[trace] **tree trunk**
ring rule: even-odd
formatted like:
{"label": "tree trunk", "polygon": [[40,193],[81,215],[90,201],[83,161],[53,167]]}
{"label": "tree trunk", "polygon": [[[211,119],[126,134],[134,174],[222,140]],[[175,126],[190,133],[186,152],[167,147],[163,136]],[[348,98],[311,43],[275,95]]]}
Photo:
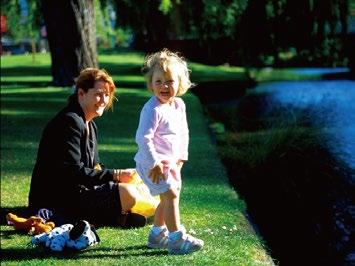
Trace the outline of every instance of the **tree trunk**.
{"label": "tree trunk", "polygon": [[77,77],[81,70],[87,67],[98,67],[97,59],[95,22],[94,11],[94,0],[62,0],[58,1],[48,0],[41,0],[41,6],[46,26],[49,46],[51,52],[53,84],[56,86],[70,86],[74,84],[74,78]]}
{"label": "tree trunk", "polygon": [[36,47],[36,42],[34,38],[32,38],[31,41],[31,45],[32,61],[34,63],[36,61],[35,58],[37,52]]}

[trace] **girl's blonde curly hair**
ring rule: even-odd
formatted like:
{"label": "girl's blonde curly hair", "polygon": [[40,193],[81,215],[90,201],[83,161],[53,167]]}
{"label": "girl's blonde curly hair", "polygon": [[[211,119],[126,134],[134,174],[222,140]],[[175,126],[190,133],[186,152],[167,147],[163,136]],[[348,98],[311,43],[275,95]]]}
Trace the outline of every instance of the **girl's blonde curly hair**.
{"label": "girl's blonde curly hair", "polygon": [[195,85],[190,81],[190,70],[188,69],[186,60],[181,56],[177,53],[172,52],[165,48],[158,52],[146,56],[142,70],[145,77],[148,89],[152,91],[152,77],[155,70],[158,69],[162,70],[164,72],[172,71],[172,66],[174,71],[178,70],[179,84],[179,88],[176,96],[180,96],[186,93],[188,89]]}

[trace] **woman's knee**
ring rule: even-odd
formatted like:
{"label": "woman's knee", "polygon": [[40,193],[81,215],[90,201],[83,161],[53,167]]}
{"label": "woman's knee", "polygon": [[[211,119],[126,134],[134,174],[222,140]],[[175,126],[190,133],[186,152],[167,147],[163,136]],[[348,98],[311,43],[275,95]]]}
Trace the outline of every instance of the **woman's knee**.
{"label": "woman's knee", "polygon": [[124,184],[120,183],[119,186],[119,192],[122,209],[122,211],[128,211],[136,204],[137,198],[137,191],[135,187],[131,185],[127,184]]}

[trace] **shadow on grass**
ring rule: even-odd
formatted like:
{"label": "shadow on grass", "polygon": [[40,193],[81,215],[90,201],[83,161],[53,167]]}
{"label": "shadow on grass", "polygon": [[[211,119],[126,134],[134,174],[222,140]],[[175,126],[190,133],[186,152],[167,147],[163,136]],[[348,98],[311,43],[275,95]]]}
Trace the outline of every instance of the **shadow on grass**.
{"label": "shadow on grass", "polygon": [[198,84],[198,85],[191,89],[192,92],[197,95],[203,104],[207,104],[213,102],[219,102],[238,98],[243,96],[248,88],[254,87],[257,84],[252,80],[244,80],[240,81],[216,81],[202,82]]}
{"label": "shadow on grass", "polygon": [[117,75],[119,74],[130,75],[142,75],[141,68],[143,66],[138,65],[134,63],[123,63],[125,64],[119,63],[100,63],[100,68],[104,68],[105,69],[110,73]]}
{"label": "shadow on grass", "polygon": [[8,230],[1,230],[0,233],[1,239],[12,239],[14,237],[18,237],[20,235],[26,235],[28,234],[24,231],[19,231],[12,228]]}
{"label": "shadow on grass", "polygon": [[10,76],[51,76],[51,72],[50,67],[46,65],[42,66],[37,66],[31,65],[30,66],[26,66],[6,67],[1,67],[2,75],[3,77]]}
{"label": "shadow on grass", "polygon": [[[52,81],[44,80],[21,80],[21,77],[31,77],[46,76],[51,78],[52,74],[49,66],[27,66],[5,67],[1,67],[2,74],[2,78],[6,79],[1,81],[2,86],[8,86],[15,85],[19,86],[38,87],[43,87],[54,86]],[[103,68],[113,75],[132,76],[141,76],[141,66],[134,63],[105,63],[100,63],[100,68]],[[144,82],[128,81],[121,82],[115,80],[116,85],[119,85],[119,87],[132,88],[137,88],[144,87]],[[7,77],[9,78],[14,77],[19,77],[19,79],[14,81],[12,80],[6,80]]]}
{"label": "shadow on grass", "polygon": [[41,246],[40,247],[26,248],[17,248],[1,249],[0,254],[1,254],[2,262],[19,261],[25,261],[39,259],[56,259],[60,260],[65,259],[80,259],[87,258],[92,259],[115,258],[125,258],[141,256],[154,256],[167,255],[169,251],[165,250],[153,250],[144,245],[137,245],[123,248],[101,248],[98,246],[80,251],[73,250],[67,249],[63,252],[57,253],[50,251]]}
{"label": "shadow on grass", "polygon": [[[23,76],[52,76],[50,65],[37,66],[31,65],[30,66],[2,67],[1,69],[3,77]],[[141,65],[137,65],[136,63],[108,63],[100,63],[100,68],[105,68],[108,72],[118,74],[123,74],[127,75],[128,74],[141,75]]]}
{"label": "shadow on grass", "polygon": [[145,89],[145,84],[142,82],[138,82],[132,81],[132,82],[115,80],[115,84],[118,89],[121,88],[131,88],[138,89],[142,88],[140,89]]}
{"label": "shadow on grass", "polygon": [[[17,85],[15,86],[30,87],[37,87],[41,88],[53,86],[54,88],[54,84],[50,81],[25,81],[17,80],[15,81],[3,81],[1,82],[2,86],[12,86]],[[142,82],[137,82],[131,81],[133,82],[123,81],[125,82],[115,80],[115,83],[118,88],[144,88],[145,84]]]}
{"label": "shadow on grass", "polygon": [[40,87],[38,88],[53,86],[53,83],[49,81],[24,81],[19,80],[15,81],[1,81],[2,86],[11,86],[13,85],[27,87]]}

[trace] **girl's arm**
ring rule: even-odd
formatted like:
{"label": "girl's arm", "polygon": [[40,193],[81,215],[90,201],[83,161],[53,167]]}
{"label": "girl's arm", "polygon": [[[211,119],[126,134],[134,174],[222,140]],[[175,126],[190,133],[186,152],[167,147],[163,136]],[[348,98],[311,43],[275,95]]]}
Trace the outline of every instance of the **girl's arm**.
{"label": "girl's arm", "polygon": [[179,161],[183,163],[183,162],[188,160],[188,154],[189,136],[189,132],[187,120],[186,111],[186,107],[183,101],[181,99],[182,105],[182,119],[181,123],[182,123],[181,129],[181,133],[180,152],[181,152],[180,156]]}
{"label": "girl's arm", "polygon": [[140,160],[144,160],[144,164],[151,169],[160,163],[158,155],[155,148],[154,141],[153,142],[155,132],[158,126],[159,116],[155,109],[145,106],[142,110],[140,116],[139,125],[136,134],[136,142],[138,145],[139,150],[138,152]]}

